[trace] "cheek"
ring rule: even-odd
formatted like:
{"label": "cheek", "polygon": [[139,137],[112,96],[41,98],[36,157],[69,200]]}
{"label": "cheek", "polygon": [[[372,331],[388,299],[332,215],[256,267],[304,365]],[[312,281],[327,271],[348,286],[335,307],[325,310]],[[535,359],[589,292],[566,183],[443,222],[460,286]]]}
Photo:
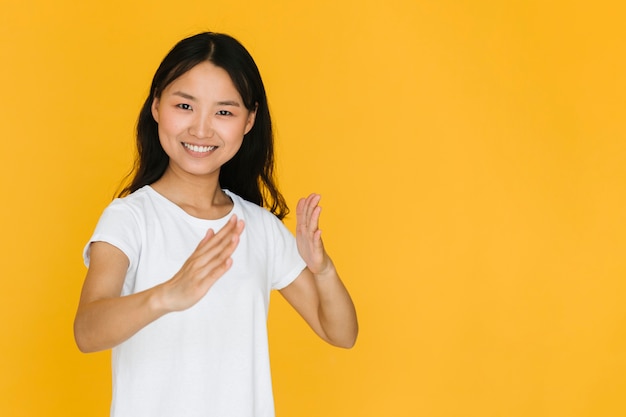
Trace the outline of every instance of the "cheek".
{"label": "cheek", "polygon": [[159,137],[162,139],[173,136],[178,135],[184,128],[181,123],[176,120],[165,117],[161,117],[161,121],[158,125],[158,129]]}
{"label": "cheek", "polygon": [[171,129],[169,125],[163,125],[162,123],[158,125],[158,132],[159,142],[164,151],[169,155],[171,154],[171,151],[175,149],[178,143],[177,136]]}
{"label": "cheek", "polygon": [[245,133],[245,126],[238,123],[224,123],[226,124],[214,123],[213,128],[214,132],[224,139],[231,141],[237,141],[242,140]]}

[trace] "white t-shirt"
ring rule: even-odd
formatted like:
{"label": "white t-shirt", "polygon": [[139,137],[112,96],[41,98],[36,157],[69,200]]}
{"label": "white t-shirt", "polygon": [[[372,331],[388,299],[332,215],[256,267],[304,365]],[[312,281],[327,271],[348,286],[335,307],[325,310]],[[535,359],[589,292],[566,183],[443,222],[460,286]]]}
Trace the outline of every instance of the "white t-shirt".
{"label": "white t-shirt", "polygon": [[[148,325],[133,336],[113,349],[112,359],[113,392],[111,417],[274,417],[266,324],[270,290],[283,288],[292,282],[306,266],[298,253],[294,237],[282,223],[270,212],[227,191],[234,204],[232,212],[220,220],[206,220],[193,217],[150,187],[146,186],[124,198],[114,200],[104,211],[89,242],[104,241],[116,246],[126,254],[130,262],[121,295],[127,295],[152,287],[169,279],[176,273],[211,227],[216,233],[234,213],[246,223],[238,246],[233,255],[233,266],[211,288],[205,297],[188,310],[168,314]],[[89,265],[89,243],[84,252],[85,265]]]}

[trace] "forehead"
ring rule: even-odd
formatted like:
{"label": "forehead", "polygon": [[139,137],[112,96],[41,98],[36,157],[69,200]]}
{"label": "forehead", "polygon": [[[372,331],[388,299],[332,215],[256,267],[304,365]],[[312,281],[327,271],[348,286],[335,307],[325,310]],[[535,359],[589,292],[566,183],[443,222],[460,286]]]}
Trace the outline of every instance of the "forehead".
{"label": "forehead", "polygon": [[206,61],[196,65],[171,82],[163,91],[164,94],[181,93],[198,98],[216,96],[227,96],[232,99],[236,97],[241,100],[240,95],[231,78],[227,71],[222,68],[217,66],[210,62]]}

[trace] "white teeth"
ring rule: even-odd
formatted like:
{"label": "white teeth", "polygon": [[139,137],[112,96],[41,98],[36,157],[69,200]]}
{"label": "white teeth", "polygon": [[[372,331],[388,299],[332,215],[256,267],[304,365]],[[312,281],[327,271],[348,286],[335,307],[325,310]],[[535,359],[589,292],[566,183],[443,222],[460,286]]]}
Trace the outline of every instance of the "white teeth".
{"label": "white teeth", "polygon": [[215,146],[202,146],[192,145],[187,143],[183,143],[183,144],[186,148],[195,152],[208,152],[213,150],[217,147]]}

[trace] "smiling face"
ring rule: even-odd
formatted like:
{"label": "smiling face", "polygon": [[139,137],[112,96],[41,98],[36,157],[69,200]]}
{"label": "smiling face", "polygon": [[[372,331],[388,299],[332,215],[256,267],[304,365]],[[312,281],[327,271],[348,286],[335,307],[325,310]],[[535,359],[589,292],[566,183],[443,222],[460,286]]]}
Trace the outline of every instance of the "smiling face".
{"label": "smiling face", "polygon": [[223,69],[209,62],[202,62],[175,80],[166,87],[159,98],[154,99],[152,105],[152,115],[157,123],[160,143],[169,158],[169,164],[166,173],[188,176],[213,176],[218,179],[220,168],[236,154],[242,144],[244,135],[254,126],[255,112],[246,108],[240,95],[227,72]]}

